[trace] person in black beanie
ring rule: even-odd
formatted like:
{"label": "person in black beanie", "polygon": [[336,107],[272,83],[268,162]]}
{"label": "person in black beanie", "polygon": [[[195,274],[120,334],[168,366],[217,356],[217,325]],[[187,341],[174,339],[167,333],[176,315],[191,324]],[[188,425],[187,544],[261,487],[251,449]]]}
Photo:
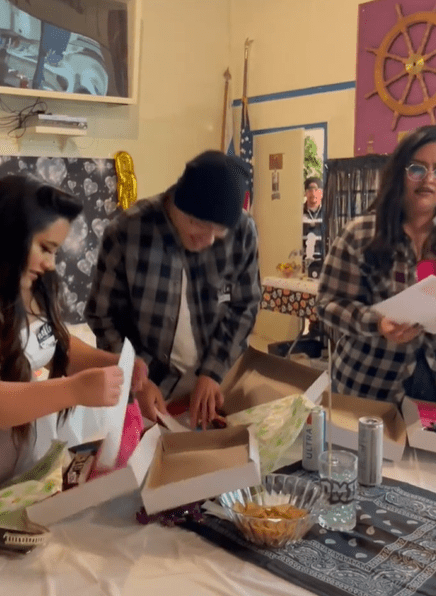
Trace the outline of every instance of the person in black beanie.
{"label": "person in black beanie", "polygon": [[218,151],[208,150],[189,161],[177,183],[158,196],[140,201],[119,215],[106,227],[100,249],[96,271],[85,313],[86,319],[96,335],[98,346],[116,352],[120,352],[125,336],[130,339],[138,356],[145,360],[149,368],[149,380],[137,396],[144,416],[156,421],[156,409],[165,413],[167,400],[189,398],[191,427],[205,427],[216,417],[216,411],[224,404],[219,385],[229,369],[246,348],[248,337],[253,328],[261,299],[261,290],[258,265],[258,248],[257,231],[252,217],[243,210],[244,189],[248,173],[246,163],[237,156],[228,156]]}

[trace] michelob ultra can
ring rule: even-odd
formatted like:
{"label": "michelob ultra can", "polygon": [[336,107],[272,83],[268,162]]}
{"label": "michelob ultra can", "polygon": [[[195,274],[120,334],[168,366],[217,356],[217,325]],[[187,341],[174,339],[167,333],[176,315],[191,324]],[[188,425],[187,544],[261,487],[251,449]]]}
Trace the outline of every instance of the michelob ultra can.
{"label": "michelob ultra can", "polygon": [[321,406],[315,406],[309,414],[303,429],[303,451],[302,464],[303,468],[309,471],[318,471],[318,459],[321,452],[325,451],[326,429],[326,414],[325,409]]}
{"label": "michelob ultra can", "polygon": [[380,417],[372,416],[367,416],[359,418],[358,433],[358,483],[365,486],[376,486],[381,484],[382,480],[383,448],[383,421]]}

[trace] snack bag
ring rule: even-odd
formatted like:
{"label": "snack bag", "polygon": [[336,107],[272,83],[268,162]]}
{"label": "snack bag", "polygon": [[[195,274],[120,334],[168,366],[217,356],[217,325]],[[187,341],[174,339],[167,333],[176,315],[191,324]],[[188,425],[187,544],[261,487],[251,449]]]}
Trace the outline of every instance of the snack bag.
{"label": "snack bag", "polygon": [[298,436],[314,404],[303,395],[292,395],[266,403],[261,404],[227,416],[227,424],[232,425],[254,425],[255,433],[259,448],[260,466],[262,475],[272,472],[278,468],[294,462],[289,455],[290,449]]}

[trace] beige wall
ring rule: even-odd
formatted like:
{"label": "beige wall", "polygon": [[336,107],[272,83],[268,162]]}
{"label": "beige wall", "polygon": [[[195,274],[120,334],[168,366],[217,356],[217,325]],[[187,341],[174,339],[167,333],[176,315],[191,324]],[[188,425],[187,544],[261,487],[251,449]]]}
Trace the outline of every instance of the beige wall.
{"label": "beige wall", "polygon": [[[42,135],[26,135],[19,141],[12,140],[4,130],[0,130],[0,154],[100,157],[112,157],[117,151],[124,150],[132,154],[138,183],[138,196],[143,197],[160,192],[176,180],[188,159],[205,148],[219,148],[220,140],[224,81],[223,72],[229,66],[231,71],[233,98],[240,98],[242,93],[244,43],[247,38],[254,40],[250,50],[248,96],[259,96],[355,80],[355,57],[357,41],[357,19],[359,0],[142,0],[142,30],[138,106],[101,105],[79,102],[47,102],[50,112],[86,116],[89,124],[88,137],[66,139]],[[354,88],[342,91],[250,104],[250,122],[253,130],[296,126],[318,122],[327,122],[328,158],[352,156],[354,131]],[[28,99],[3,96],[8,106],[16,110],[31,104]],[[240,109],[234,109],[235,134],[239,129]],[[294,191],[303,200],[301,187]],[[282,328],[283,320],[277,318],[277,327]],[[286,323],[286,338],[289,331]]]}
{"label": "beige wall", "polygon": [[[231,0],[231,69],[234,74],[234,91],[240,98],[242,91],[244,41],[248,38],[253,39],[250,51],[248,89],[249,97],[346,82],[355,81],[358,6],[361,0]],[[328,122],[328,157],[345,157],[353,155],[354,129],[354,88],[348,90],[261,103],[250,104],[250,120],[253,129],[290,126],[315,122]]]}
{"label": "beige wall", "polygon": [[[223,88],[223,73],[227,65],[231,68],[234,98],[240,97],[242,92],[244,42],[247,37],[254,40],[250,52],[248,96],[262,95],[354,80],[357,37],[357,12],[360,0],[211,0],[143,0],[143,26],[141,46],[139,102],[137,106],[109,106],[78,102],[47,102],[51,112],[88,116],[89,130],[88,137],[63,139],[26,134],[19,142],[10,139],[4,130],[0,130],[0,154],[51,155],[110,157],[120,150],[130,151],[134,159],[140,196],[156,193],[173,182],[180,173],[186,160],[205,148],[219,147]],[[352,156],[354,120],[354,89],[330,93],[249,105],[252,129],[287,126],[317,122],[328,122],[328,157]],[[21,109],[32,102],[4,95],[3,99],[11,109]],[[235,110],[235,124],[239,127],[239,110]]]}
{"label": "beige wall", "polygon": [[[49,135],[24,135],[20,141],[11,140],[4,129],[0,130],[0,154],[47,155],[57,156],[112,157],[117,151],[126,150],[132,155],[138,182],[138,196],[143,197],[163,190],[178,178],[187,160],[205,148],[219,148],[223,97],[223,73],[229,63],[229,0],[143,0],[139,93],[138,106],[119,106],[66,101],[46,101],[51,112],[88,117],[89,131],[86,137],[59,138]],[[32,99],[5,95],[1,97],[11,109],[18,110],[32,103]]]}
{"label": "beige wall", "polygon": [[[231,0],[231,28],[230,32],[231,68],[235,97],[241,97],[243,84],[244,43],[247,38],[254,40],[249,49],[248,97],[257,97],[263,101],[249,103],[250,124],[253,131],[290,127],[315,123],[327,123],[327,158],[352,156],[354,141],[354,106],[355,92],[353,88],[340,91],[276,100],[269,100],[263,96],[320,86],[355,81],[355,59],[357,40],[357,21],[359,0],[238,0]],[[295,337],[298,331],[298,322],[297,318],[261,310],[255,329],[257,335],[270,341],[278,341]],[[272,265],[286,259],[276,257],[280,244],[272,234],[269,244],[264,238],[259,249],[269,254],[261,254],[261,264],[269,263],[269,275],[274,274],[271,270]],[[300,182],[296,181],[294,192],[296,199],[295,215],[300,220],[303,195],[301,174]],[[240,109],[235,111],[236,130],[239,128]],[[290,250],[295,239],[289,232],[288,245]],[[264,138],[271,135],[255,137],[257,142]]]}

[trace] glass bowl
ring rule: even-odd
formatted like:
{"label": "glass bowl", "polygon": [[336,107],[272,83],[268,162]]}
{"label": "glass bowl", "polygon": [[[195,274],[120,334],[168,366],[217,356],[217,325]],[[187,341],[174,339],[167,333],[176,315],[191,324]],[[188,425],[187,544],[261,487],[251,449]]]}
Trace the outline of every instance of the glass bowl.
{"label": "glass bowl", "polygon": [[[301,540],[318,519],[319,514],[325,511],[328,505],[323,491],[320,484],[303,477],[281,474],[269,474],[264,477],[261,485],[224,493],[218,497],[218,501],[225,510],[227,516],[247,539],[259,546],[270,548],[281,548]],[[260,517],[250,514],[250,508],[254,506],[248,504],[256,504],[266,508],[261,512],[267,517]],[[287,505],[291,505],[301,511],[296,512],[300,517],[291,518],[293,513]]]}

